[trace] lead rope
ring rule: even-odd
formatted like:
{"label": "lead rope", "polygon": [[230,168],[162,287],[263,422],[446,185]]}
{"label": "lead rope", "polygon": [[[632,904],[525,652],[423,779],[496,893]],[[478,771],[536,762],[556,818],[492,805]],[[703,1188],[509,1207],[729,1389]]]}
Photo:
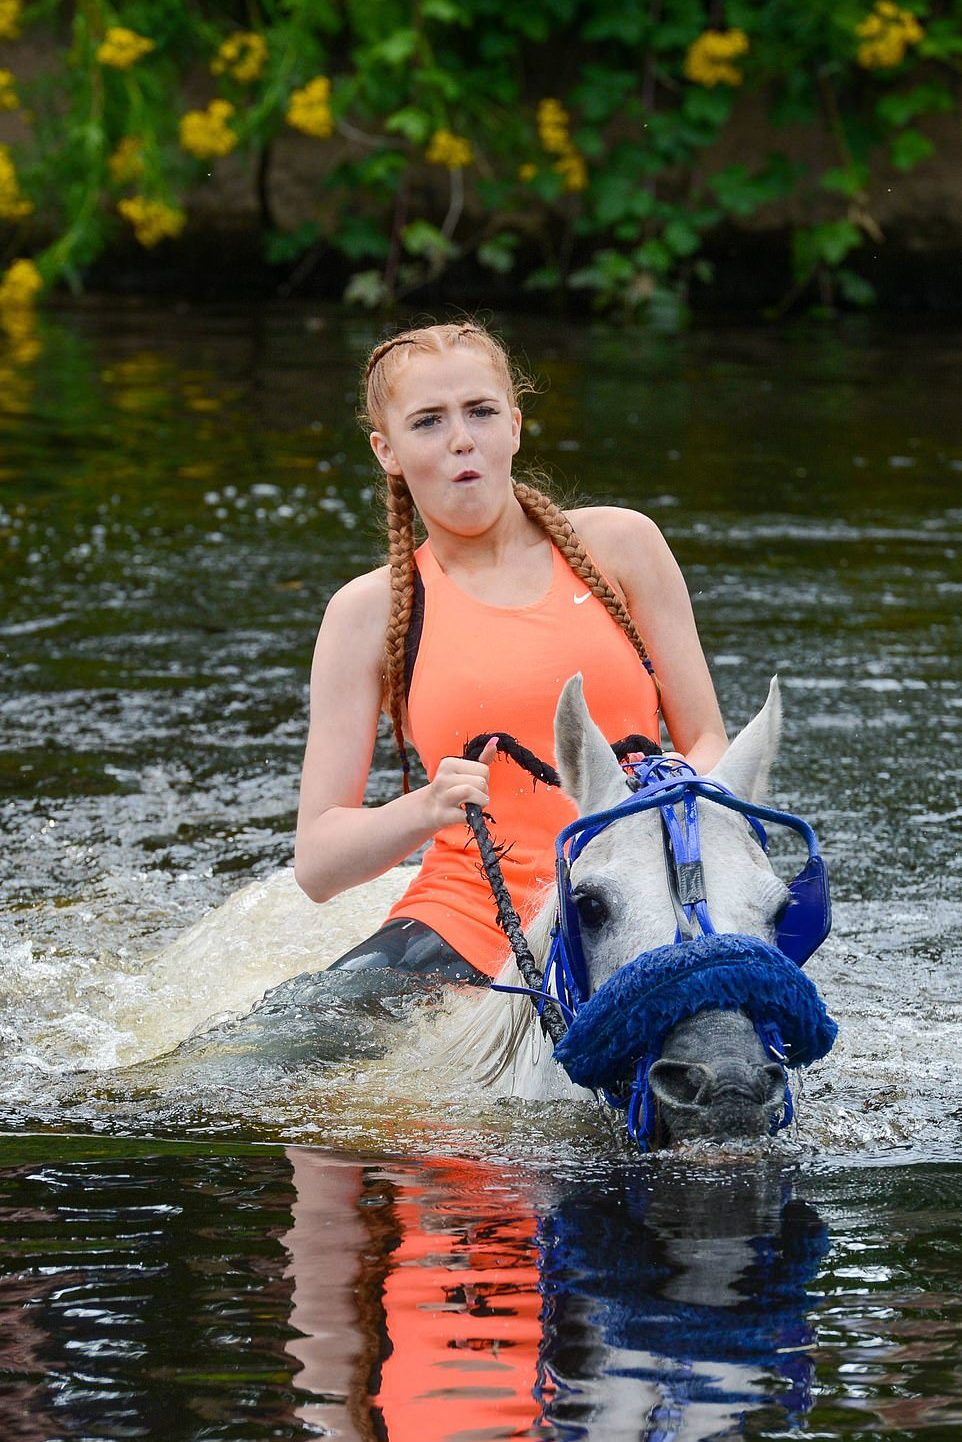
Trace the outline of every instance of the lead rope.
{"label": "lead rope", "polygon": [[[488,831],[485,813],[477,803],[468,803],[465,808],[466,819],[477,844],[481,860],[497,909],[499,925],[509,941],[520,974],[527,990],[539,1011],[543,1027],[553,1044],[557,1045],[568,1028],[559,1003],[544,990],[544,978],[530,950],[500,867],[499,850]],[[490,740],[497,736],[497,751],[511,759],[530,775],[550,786],[560,787],[560,778],[556,770],[512,737],[499,732],[488,732],[474,737],[464,746],[463,756],[476,761]],[[660,750],[650,739],[639,735],[632,735],[614,744],[612,749],[620,762],[630,753],[657,754]]]}

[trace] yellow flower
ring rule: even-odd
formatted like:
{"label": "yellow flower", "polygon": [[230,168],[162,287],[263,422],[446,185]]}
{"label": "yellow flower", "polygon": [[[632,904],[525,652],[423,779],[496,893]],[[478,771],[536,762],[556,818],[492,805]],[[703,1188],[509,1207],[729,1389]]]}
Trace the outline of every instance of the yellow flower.
{"label": "yellow flower", "polygon": [[329,102],[331,86],[329,78],[319,75],[302,88],[291,92],[286,118],[288,124],[306,134],[321,139],[327,138],[334,132],[334,121]]}
{"label": "yellow flower", "polygon": [[227,124],[235,108],[229,102],[217,99],[210,102],[206,111],[192,111],[182,116],[179,127],[179,137],[182,148],[201,159],[227,155],[234,149],[237,143],[237,137]]}
{"label": "yellow flower", "polygon": [[166,238],[177,238],[186,224],[186,217],[182,211],[163,202],[150,200],[141,195],[118,201],[117,210],[133,227],[136,238],[144,248],[151,249]]}
{"label": "yellow flower", "polygon": [[8,147],[0,143],[0,219],[20,219],[32,213],[34,208],[33,202],[22,195],[15,167]]}
{"label": "yellow flower", "polygon": [[144,172],[143,145],[139,137],[125,136],[119,143],[107,163],[112,179],[120,185],[134,182],[141,178]]}
{"label": "yellow flower", "polygon": [[519,167],[518,172],[518,179],[524,183],[529,183],[538,175],[538,166],[530,162],[526,162]]}
{"label": "yellow flower", "polygon": [[155,42],[126,27],[112,26],[108,30],[96,53],[97,60],[106,67],[124,70],[129,69],[140,59],[155,48]]}
{"label": "yellow flower", "polygon": [[446,166],[450,170],[462,169],[473,162],[473,148],[468,140],[442,128],[435,132],[428,146],[425,157],[428,163]]}
{"label": "yellow flower", "polygon": [[30,365],[37,359],[42,350],[42,344],[37,332],[35,314],[30,311],[22,313],[22,318],[13,319],[9,314],[0,313],[3,317],[2,325],[6,333],[7,341],[3,354],[10,363],[10,367],[0,367],[0,391],[4,392],[0,401],[7,413],[26,410],[26,405],[17,405],[17,396],[11,396],[5,385],[13,378],[13,369]]}
{"label": "yellow flower", "polygon": [[0,40],[14,40],[18,38],[20,32],[19,28],[20,14],[22,7],[21,0],[0,0]]}
{"label": "yellow flower", "polygon": [[7,339],[6,354],[14,365],[31,363],[39,353],[40,344],[36,334],[35,302],[44,284],[34,261],[20,258],[12,263],[0,280],[0,327]]}
{"label": "yellow flower", "polygon": [[[574,192],[584,190],[588,183],[587,168],[583,157],[571,140],[569,130],[570,118],[566,109],[557,99],[546,98],[539,102],[537,110],[537,126],[540,143],[547,153],[558,157],[552,168],[562,177],[565,191]],[[532,174],[537,172],[531,166]]]}
{"label": "yellow flower", "polygon": [[16,83],[14,75],[8,70],[0,69],[0,111],[13,111],[19,108],[20,103],[16,90]]}
{"label": "yellow flower", "polygon": [[551,154],[563,155],[570,148],[569,125],[569,114],[557,99],[546,98],[539,102],[537,110],[537,126],[540,141],[544,150]]}
{"label": "yellow flower", "polygon": [[210,67],[213,74],[218,75],[226,73],[242,84],[251,83],[260,77],[268,58],[268,48],[264,37],[257,32],[235,31],[223,41]]}
{"label": "yellow flower", "polygon": [[891,68],[901,63],[909,46],[920,42],[924,36],[924,31],[916,16],[909,11],[900,8],[891,0],[877,0],[874,9],[855,29],[861,42],[857,50],[857,63],[866,69]]}
{"label": "yellow flower", "polygon": [[700,35],[688,48],[683,67],[686,78],[705,87],[713,87],[720,84],[739,86],[745,78],[735,62],[749,51],[749,41],[745,32],[737,28],[724,31],[710,30]]}
{"label": "yellow flower", "polygon": [[43,287],[43,282],[39,271],[33,261],[26,259],[18,259],[12,263],[0,281],[0,312],[5,318],[8,313],[14,316],[16,312],[32,311],[37,297]]}
{"label": "yellow flower", "polygon": [[587,167],[583,156],[572,146],[555,162],[553,169],[562,177],[565,191],[572,192],[578,192],[586,189],[588,182]]}

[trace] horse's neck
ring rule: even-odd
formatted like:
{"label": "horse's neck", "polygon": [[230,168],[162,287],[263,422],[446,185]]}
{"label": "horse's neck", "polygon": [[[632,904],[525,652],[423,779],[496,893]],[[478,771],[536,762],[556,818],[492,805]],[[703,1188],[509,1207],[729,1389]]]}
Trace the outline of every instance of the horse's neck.
{"label": "horse's neck", "polygon": [[[502,1095],[535,1100],[571,1096],[573,1089],[561,1067],[552,1060],[552,1044],[543,1031],[531,997],[492,989],[478,999],[476,993],[460,999],[444,1048],[444,1061],[469,1073],[478,1083]],[[550,942],[553,908],[549,901],[530,925],[527,935],[532,954],[539,966],[543,968]],[[495,980],[498,985],[524,987],[514,957],[508,960]]]}

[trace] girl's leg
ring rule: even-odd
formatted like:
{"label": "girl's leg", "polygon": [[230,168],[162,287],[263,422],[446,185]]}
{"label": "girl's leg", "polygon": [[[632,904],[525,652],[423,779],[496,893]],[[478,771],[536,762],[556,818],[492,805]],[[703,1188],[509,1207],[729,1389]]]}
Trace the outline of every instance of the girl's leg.
{"label": "girl's leg", "polygon": [[490,979],[469,963],[433,930],[422,922],[412,919],[396,918],[389,921],[370,937],[353,948],[332,963],[328,971],[343,970],[359,971],[374,968],[389,967],[424,976],[435,976],[447,981],[486,985]]}

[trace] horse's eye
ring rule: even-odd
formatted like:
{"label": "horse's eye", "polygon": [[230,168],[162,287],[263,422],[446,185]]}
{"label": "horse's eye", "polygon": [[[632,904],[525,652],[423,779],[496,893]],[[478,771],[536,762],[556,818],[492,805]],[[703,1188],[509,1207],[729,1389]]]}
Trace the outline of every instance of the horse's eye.
{"label": "horse's eye", "polygon": [[595,893],[587,892],[575,897],[575,902],[581,924],[588,929],[598,929],[609,919],[608,907],[604,900]]}

